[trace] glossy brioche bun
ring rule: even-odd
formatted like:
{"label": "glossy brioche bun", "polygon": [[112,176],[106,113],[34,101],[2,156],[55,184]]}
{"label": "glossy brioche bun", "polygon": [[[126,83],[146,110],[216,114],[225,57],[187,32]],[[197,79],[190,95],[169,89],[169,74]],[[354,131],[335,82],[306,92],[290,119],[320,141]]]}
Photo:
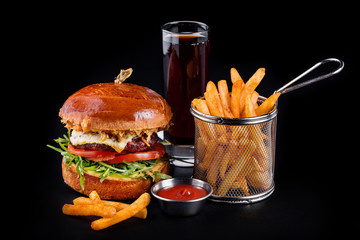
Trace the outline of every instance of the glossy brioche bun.
{"label": "glossy brioche bun", "polygon": [[[74,163],[68,167],[68,171],[66,163],[62,160],[62,173],[65,183],[78,192],[83,193],[81,194],[89,195],[91,191],[95,190],[97,192],[101,199],[118,200],[122,200],[138,198],[142,193],[149,191],[153,183],[151,178],[146,179],[146,180],[142,178],[138,179],[134,179],[126,178],[123,180],[113,178],[109,179],[105,179],[101,184],[99,179],[101,178],[84,173],[84,189],[81,188],[79,178],[76,172],[75,165]],[[159,172],[167,174],[169,173],[170,164],[169,161],[160,161],[158,166]]]}
{"label": "glossy brioche bun", "polygon": [[69,97],[65,102],[61,109],[59,114],[65,124],[69,127],[77,131],[84,131],[84,132],[133,130],[152,129],[166,129],[171,119],[172,115],[170,107],[162,97],[154,91],[145,87],[128,83],[100,83],[87,86],[81,89]]}

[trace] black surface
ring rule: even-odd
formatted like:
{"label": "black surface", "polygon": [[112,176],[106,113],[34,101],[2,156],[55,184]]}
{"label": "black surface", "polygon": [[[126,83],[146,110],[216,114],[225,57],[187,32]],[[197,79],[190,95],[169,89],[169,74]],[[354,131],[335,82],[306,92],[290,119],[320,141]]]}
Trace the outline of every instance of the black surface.
{"label": "black surface", "polygon": [[[160,239],[258,238],[313,239],[336,234],[343,237],[351,233],[355,226],[355,218],[351,217],[357,206],[350,197],[357,193],[355,184],[357,152],[358,122],[354,116],[358,111],[355,91],[358,77],[355,61],[356,39],[354,7],[343,3],[339,6],[328,3],[316,7],[303,2],[289,4],[285,5],[261,4],[234,6],[228,4],[203,6],[173,5],[140,4],[127,9],[121,3],[119,7],[95,8],[68,6],[53,6],[45,11],[30,12],[31,18],[22,18],[23,28],[22,35],[27,37],[18,46],[22,52],[14,55],[18,61],[18,68],[30,69],[24,76],[15,71],[16,79],[23,82],[15,88],[25,92],[26,114],[18,117],[22,122],[26,121],[17,134],[13,134],[17,139],[26,140],[32,160],[30,164],[27,156],[18,158],[22,167],[14,167],[13,172],[21,171],[22,180],[11,188],[17,192],[11,195],[20,200],[21,205],[17,205],[26,216],[26,220],[17,220],[15,227],[19,228],[16,234],[28,239]],[[150,87],[158,92],[162,92],[161,24],[182,18],[206,22],[211,27],[210,80],[230,79],[229,73],[230,67],[236,67],[244,79],[248,79],[259,67],[266,67],[266,75],[258,90],[262,95],[267,96],[317,62],[328,57],[336,57],[345,61],[345,68],[339,75],[280,97],[279,106],[275,171],[275,191],[269,198],[261,202],[247,206],[215,203],[208,201],[198,216],[179,218],[164,215],[154,198],[149,206],[148,219],[142,220],[133,218],[99,232],[91,231],[90,224],[94,218],[64,216],[61,211],[62,205],[81,195],[65,185],[61,176],[60,155],[44,146],[66,132],[58,116],[58,112],[63,103],[73,92],[92,83],[113,81],[121,68],[133,67],[134,73],[129,81]],[[171,168],[174,176],[191,176],[191,168]],[[39,137],[36,141],[24,134]],[[29,165],[33,166],[31,172],[27,171]],[[5,172],[12,171],[9,165]],[[24,204],[24,197],[29,201]]]}

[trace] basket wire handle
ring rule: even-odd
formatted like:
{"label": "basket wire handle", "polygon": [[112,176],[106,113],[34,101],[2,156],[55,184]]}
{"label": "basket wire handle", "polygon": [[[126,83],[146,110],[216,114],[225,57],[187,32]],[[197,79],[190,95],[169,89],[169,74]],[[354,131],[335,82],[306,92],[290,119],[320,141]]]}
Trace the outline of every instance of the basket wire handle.
{"label": "basket wire handle", "polygon": [[[287,93],[289,92],[305,86],[321,80],[332,76],[340,72],[344,67],[344,62],[341,60],[334,58],[329,58],[321,61],[317,63],[313,66],[297,77],[289,82],[279,89],[274,92],[275,93],[279,92],[282,94]],[[339,66],[336,70],[327,74],[322,75],[306,81],[295,85],[290,87],[289,86],[293,84],[303,77],[317,68],[322,65],[327,63],[329,62],[336,62],[340,65]]]}

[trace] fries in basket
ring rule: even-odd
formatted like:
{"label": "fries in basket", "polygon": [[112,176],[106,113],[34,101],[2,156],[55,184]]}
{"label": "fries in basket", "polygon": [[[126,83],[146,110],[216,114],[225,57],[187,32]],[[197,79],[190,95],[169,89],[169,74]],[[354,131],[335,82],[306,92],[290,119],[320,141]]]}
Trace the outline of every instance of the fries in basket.
{"label": "fries in basket", "polygon": [[[199,137],[196,139],[199,156],[198,167],[205,177],[205,180],[211,184],[214,189],[214,194],[220,196],[227,196],[232,191],[241,192],[240,196],[249,196],[251,191],[262,190],[259,192],[269,189],[272,184],[271,159],[271,151],[265,123],[249,125],[229,125],[213,124],[198,120],[196,124],[199,131]],[[265,74],[265,68],[259,68],[246,83],[235,68],[231,68],[230,72],[232,85],[230,89],[225,79],[217,82],[217,89],[215,84],[211,80],[207,84],[203,99],[193,99],[192,104],[193,108],[204,114],[228,118],[249,118],[267,114],[273,110],[280,93],[275,93],[258,105],[259,92],[254,91],[262,80]]]}
{"label": "fries in basket", "polygon": [[[265,75],[265,68],[259,68],[247,82],[245,83],[235,68],[231,68],[232,93],[229,93],[226,80],[220,80],[218,83],[218,90],[215,84],[211,81],[208,82],[206,88],[206,92],[204,93],[205,101],[200,99],[194,99],[192,103],[194,108],[203,113],[221,117],[237,118],[242,117],[252,117],[266,114],[272,110],[281,93],[279,91],[268,98],[259,106],[257,104],[259,94],[255,90],[262,80]],[[244,111],[245,107],[249,108],[253,108],[257,111],[251,116],[246,116]],[[251,101],[245,101],[248,97]],[[205,102],[207,106],[204,106]]]}

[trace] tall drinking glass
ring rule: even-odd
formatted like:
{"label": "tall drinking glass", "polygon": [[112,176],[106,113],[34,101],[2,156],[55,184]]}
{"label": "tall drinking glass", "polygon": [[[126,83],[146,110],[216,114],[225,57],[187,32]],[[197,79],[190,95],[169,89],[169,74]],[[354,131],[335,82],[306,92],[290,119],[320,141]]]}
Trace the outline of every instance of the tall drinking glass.
{"label": "tall drinking glass", "polygon": [[167,23],[162,26],[163,61],[164,73],[164,95],[172,109],[173,115],[173,124],[165,134],[165,139],[169,141],[171,145],[167,147],[167,153],[175,157],[194,159],[194,154],[193,150],[195,129],[194,124],[194,120],[189,110],[192,99],[198,97],[204,93],[206,84],[208,78],[209,28],[206,24],[200,22],[190,21],[177,21]]}

